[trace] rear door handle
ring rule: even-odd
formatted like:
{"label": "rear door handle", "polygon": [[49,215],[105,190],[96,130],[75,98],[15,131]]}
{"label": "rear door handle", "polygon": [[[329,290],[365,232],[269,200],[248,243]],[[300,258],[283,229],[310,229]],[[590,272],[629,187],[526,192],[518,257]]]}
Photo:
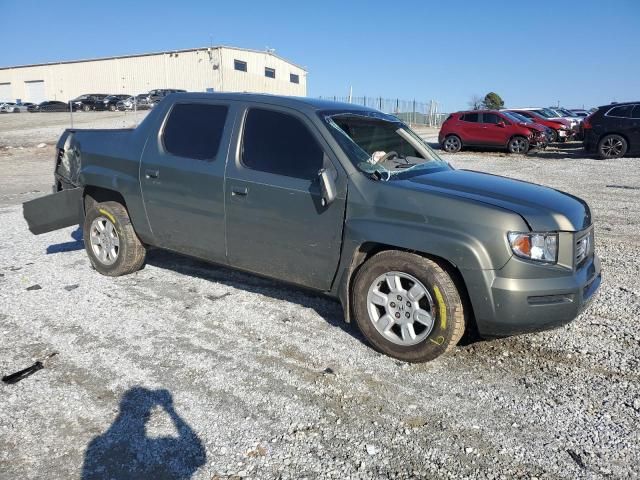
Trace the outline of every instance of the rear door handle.
{"label": "rear door handle", "polygon": [[155,170],[147,169],[149,170],[145,170],[145,178],[148,179],[155,179],[159,178],[159,170]]}
{"label": "rear door handle", "polygon": [[243,196],[243,197],[248,195],[248,191],[247,187],[232,187],[231,195],[234,196]]}

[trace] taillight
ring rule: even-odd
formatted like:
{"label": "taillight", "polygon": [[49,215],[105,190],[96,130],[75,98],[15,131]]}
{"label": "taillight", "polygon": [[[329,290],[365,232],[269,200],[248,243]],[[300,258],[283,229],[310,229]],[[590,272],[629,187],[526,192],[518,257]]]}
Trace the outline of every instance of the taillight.
{"label": "taillight", "polygon": [[591,119],[593,114],[591,114],[584,118],[582,125],[583,129],[590,129],[592,128]]}

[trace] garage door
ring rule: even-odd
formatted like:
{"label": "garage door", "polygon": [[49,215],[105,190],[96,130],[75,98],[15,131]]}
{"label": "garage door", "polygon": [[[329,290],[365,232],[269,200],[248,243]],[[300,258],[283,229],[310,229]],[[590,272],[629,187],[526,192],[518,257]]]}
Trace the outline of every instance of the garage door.
{"label": "garage door", "polygon": [[9,83],[0,83],[0,102],[5,101],[14,101],[12,96],[11,89],[11,84]]}
{"label": "garage door", "polygon": [[26,91],[26,101],[34,103],[39,103],[46,100],[45,93],[45,84],[43,80],[39,80],[35,81],[25,81]]}

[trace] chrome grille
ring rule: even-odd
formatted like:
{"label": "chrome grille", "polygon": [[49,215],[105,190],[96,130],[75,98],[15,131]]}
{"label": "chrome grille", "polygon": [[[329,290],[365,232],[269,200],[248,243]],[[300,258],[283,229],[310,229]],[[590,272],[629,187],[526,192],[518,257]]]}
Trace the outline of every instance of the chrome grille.
{"label": "chrome grille", "polygon": [[575,265],[579,266],[593,253],[594,241],[594,233],[593,229],[586,232],[580,232],[577,237],[575,245]]}

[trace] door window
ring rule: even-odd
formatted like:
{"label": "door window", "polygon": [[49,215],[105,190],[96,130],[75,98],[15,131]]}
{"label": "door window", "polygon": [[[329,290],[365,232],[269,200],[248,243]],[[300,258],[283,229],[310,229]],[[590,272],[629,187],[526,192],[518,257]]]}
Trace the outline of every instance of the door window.
{"label": "door window", "polygon": [[250,109],[247,114],[245,122],[241,156],[241,163],[247,168],[279,175],[304,179],[311,179],[316,177],[323,164],[324,153],[317,141],[305,125],[298,119],[290,115],[270,110],[256,109]]}
{"label": "door window", "polygon": [[494,113],[483,113],[483,123],[496,124],[504,120],[496,114]]}
{"label": "door window", "polygon": [[462,116],[461,120],[467,122],[472,122],[476,123],[479,122],[479,114],[477,113],[467,113]]}
{"label": "door window", "polygon": [[609,110],[606,114],[606,116],[611,117],[630,118],[634,105],[624,105],[616,107]]}
{"label": "door window", "polygon": [[640,104],[636,104],[634,108],[631,117],[635,119],[640,119]]}
{"label": "door window", "polygon": [[203,160],[214,159],[219,148],[228,110],[228,106],[204,104],[175,104],[170,113],[163,131],[163,141],[165,150],[169,153],[176,156]]}

